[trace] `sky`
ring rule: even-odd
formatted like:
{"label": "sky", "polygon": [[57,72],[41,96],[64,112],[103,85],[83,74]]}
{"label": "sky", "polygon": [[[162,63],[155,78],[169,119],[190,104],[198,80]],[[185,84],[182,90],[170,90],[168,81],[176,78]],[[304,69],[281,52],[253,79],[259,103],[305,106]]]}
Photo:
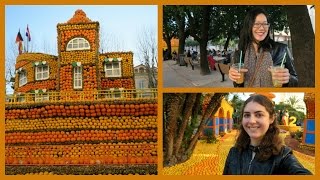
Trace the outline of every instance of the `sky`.
{"label": "sky", "polygon": [[16,44],[14,44],[19,29],[26,43],[26,37],[25,35],[27,24],[31,35],[31,41],[28,46],[31,49],[35,52],[44,52],[55,55],[57,55],[57,24],[66,22],[73,17],[74,13],[77,9],[81,9],[86,13],[87,17],[93,21],[98,21],[100,24],[100,32],[103,32],[107,42],[112,41],[108,45],[110,51],[132,51],[134,54],[134,65],[138,65],[140,64],[137,45],[139,34],[142,34],[144,29],[153,29],[156,40],[157,40],[157,24],[158,19],[157,14],[157,6],[153,5],[133,5],[129,6],[125,5],[106,5],[97,6],[91,5],[87,6],[79,5],[80,6],[72,5],[53,5],[49,6],[37,5],[32,6],[22,5],[12,5],[8,6],[5,6],[5,32],[6,56],[12,54],[12,47],[18,48]]}

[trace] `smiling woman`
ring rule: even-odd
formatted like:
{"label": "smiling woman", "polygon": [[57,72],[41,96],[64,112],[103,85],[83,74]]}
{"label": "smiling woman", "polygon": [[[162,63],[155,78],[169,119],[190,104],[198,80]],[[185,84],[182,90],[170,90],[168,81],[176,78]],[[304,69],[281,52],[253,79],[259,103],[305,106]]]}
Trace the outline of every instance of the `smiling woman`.
{"label": "smiling woman", "polygon": [[244,103],[242,111],[242,122],[240,126],[240,133],[236,141],[235,146],[230,149],[225,165],[223,174],[227,175],[228,174],[268,174],[289,175],[291,174],[308,175],[312,173],[303,167],[292,153],[291,149],[283,144],[280,135],[280,130],[275,119],[275,112],[274,103],[267,97],[263,95],[257,94],[248,98]]}
{"label": "smiling woman", "polygon": [[[243,27],[241,31],[239,43],[239,52],[234,53],[234,59],[236,63],[244,64],[238,68],[231,67],[229,71],[229,78],[233,81],[236,87],[293,87],[297,86],[298,81],[296,72],[293,63],[293,59],[287,45],[273,41],[270,37],[270,25],[267,12],[260,8],[255,8],[248,12],[244,20]],[[273,69],[272,66],[279,66],[279,68]],[[239,79],[244,77],[244,81],[239,81]]]}

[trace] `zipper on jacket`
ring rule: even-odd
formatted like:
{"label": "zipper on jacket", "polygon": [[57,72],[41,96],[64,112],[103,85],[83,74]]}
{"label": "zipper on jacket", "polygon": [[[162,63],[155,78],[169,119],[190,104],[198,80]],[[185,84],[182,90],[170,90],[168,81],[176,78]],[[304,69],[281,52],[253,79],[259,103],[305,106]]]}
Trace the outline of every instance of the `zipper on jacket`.
{"label": "zipper on jacket", "polygon": [[255,152],[252,152],[252,159],[250,160],[248,169],[247,174],[249,174],[251,169],[252,161],[253,161],[255,156]]}

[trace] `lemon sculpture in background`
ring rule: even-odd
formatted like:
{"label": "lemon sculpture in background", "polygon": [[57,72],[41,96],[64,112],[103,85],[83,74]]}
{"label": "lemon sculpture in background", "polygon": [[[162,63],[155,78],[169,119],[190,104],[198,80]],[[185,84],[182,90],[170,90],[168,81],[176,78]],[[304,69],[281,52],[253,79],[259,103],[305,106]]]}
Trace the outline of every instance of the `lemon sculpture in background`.
{"label": "lemon sculpture in background", "polygon": [[295,116],[291,116],[289,119],[289,126],[296,126],[296,117]]}

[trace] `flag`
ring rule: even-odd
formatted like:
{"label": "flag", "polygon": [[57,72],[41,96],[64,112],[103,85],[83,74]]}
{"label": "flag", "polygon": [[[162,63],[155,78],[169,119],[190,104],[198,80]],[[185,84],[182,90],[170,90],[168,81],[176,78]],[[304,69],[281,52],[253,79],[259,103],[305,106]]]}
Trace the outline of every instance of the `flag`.
{"label": "flag", "polygon": [[23,40],[22,35],[21,37],[20,29],[17,35],[16,40],[16,41],[14,42],[19,43],[18,48],[19,54],[21,54],[23,50],[22,44]]}
{"label": "flag", "polygon": [[27,24],[26,37],[27,35],[27,39],[30,43],[31,39],[31,35]]}
{"label": "flag", "polygon": [[23,41],[23,39],[21,35],[20,30],[19,31],[17,35],[15,43],[16,42],[17,43]]}

